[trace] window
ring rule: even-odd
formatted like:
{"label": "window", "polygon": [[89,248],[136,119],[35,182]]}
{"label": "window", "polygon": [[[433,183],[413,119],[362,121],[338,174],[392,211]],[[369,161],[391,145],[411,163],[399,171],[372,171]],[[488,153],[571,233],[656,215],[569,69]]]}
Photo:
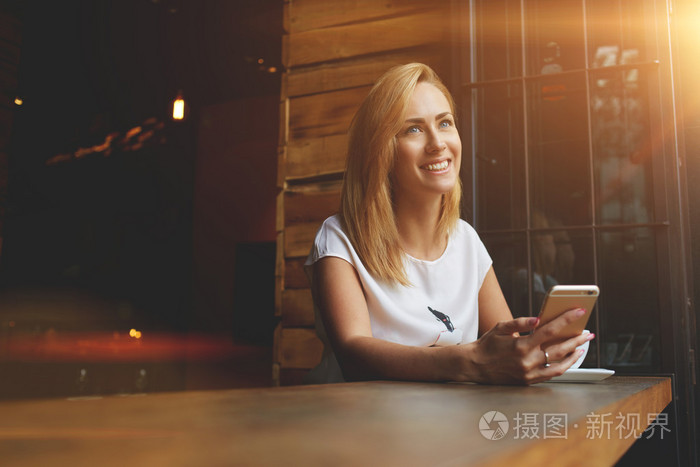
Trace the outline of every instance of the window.
{"label": "window", "polygon": [[554,284],[599,284],[602,294],[588,327],[598,335],[584,365],[612,368],[619,372],[650,373],[673,370],[662,363],[674,351],[668,336],[673,334],[664,311],[671,308],[673,284],[668,250],[671,246],[668,174],[675,162],[674,144],[664,130],[674,123],[664,114],[664,67],[668,68],[669,45],[657,26],[665,17],[665,2],[613,0],[471,0],[469,7],[468,73],[460,84],[465,161],[471,153],[472,166],[463,171],[464,185],[473,189],[465,197],[465,214],[479,232],[493,258],[497,275],[514,316],[537,315],[545,291]]}

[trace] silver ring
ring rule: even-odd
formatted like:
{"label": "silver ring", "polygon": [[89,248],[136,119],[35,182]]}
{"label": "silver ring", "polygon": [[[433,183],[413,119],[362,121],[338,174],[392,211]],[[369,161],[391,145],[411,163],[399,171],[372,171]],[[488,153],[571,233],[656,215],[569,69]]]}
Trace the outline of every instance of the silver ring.
{"label": "silver ring", "polygon": [[549,357],[548,352],[543,349],[544,350],[542,350],[544,354],[545,360],[544,367],[549,366]]}

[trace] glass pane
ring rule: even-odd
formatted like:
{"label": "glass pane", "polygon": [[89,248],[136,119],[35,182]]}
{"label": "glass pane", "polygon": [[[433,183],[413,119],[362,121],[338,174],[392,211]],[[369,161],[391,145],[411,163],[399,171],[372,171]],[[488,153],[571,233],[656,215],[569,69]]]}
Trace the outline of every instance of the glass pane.
{"label": "glass pane", "polygon": [[583,7],[580,1],[542,0],[529,0],[525,2],[526,8],[527,41],[528,45],[527,64],[527,75],[549,74],[585,68],[584,28],[583,23]]}
{"label": "glass pane", "polygon": [[622,372],[659,371],[660,341],[658,282],[656,254],[656,243],[654,232],[646,227],[621,231],[601,232],[599,238],[599,285],[601,289],[599,303],[601,366],[618,370]]}
{"label": "glass pane", "polygon": [[589,149],[587,119],[587,102],[585,84],[585,74],[558,75],[534,80],[528,84],[528,127],[530,158],[530,180],[532,212],[537,212],[562,225],[587,225],[592,222],[591,211],[591,193]]}
{"label": "glass pane", "polygon": [[[555,285],[595,284],[595,278],[593,258],[593,244],[591,230],[570,230],[562,229],[533,232],[531,240],[531,247],[533,279],[533,309],[535,313],[539,311],[545,294],[549,288]],[[536,228],[556,228],[557,224],[550,224],[544,217],[537,216]]]}
{"label": "glass pane", "polygon": [[647,223],[653,221],[652,162],[652,150],[648,100],[649,92],[644,68],[591,74],[591,119],[595,168],[597,219],[600,224],[630,223]]}
{"label": "glass pane", "polygon": [[493,267],[502,290],[514,317],[529,316],[528,297],[528,285],[526,237],[524,233],[512,233],[510,234],[490,234],[482,235],[482,239],[493,260]]}
{"label": "glass pane", "polygon": [[492,86],[472,90],[477,110],[475,122],[476,177],[477,209],[475,220],[480,230],[488,230],[525,227],[525,198],[522,194],[525,190],[523,135],[522,96],[520,84],[514,85]]}
{"label": "glass pane", "polygon": [[474,24],[476,56],[476,81],[484,81],[522,76],[521,25],[520,0],[481,0],[476,2],[476,7],[474,11]]}
{"label": "glass pane", "polygon": [[650,30],[646,28],[644,11],[648,2],[642,1],[598,0],[587,0],[586,7],[589,45],[588,49],[589,57],[589,66],[594,68],[630,64],[653,60],[655,56],[645,56],[651,48],[645,42]]}

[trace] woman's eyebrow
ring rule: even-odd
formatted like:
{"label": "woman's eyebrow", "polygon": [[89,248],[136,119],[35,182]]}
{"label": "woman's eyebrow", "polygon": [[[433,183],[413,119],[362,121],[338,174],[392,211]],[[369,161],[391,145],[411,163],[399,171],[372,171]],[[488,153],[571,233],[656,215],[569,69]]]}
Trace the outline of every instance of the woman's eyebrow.
{"label": "woman's eyebrow", "polygon": [[[425,119],[421,117],[412,117],[414,118],[409,118],[404,121],[407,123],[421,123],[425,121]],[[452,112],[447,111],[449,112],[443,112],[435,116],[435,120],[439,120],[449,115],[452,115]]]}

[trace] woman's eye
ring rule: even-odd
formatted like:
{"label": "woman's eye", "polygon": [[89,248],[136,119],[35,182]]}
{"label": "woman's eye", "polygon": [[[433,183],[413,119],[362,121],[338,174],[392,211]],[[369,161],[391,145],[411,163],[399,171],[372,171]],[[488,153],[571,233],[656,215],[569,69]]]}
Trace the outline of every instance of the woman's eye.
{"label": "woman's eye", "polygon": [[440,122],[440,128],[447,128],[453,126],[453,124],[451,120],[444,120]]}
{"label": "woman's eye", "polygon": [[410,126],[406,131],[407,134],[413,133],[417,133],[421,131],[420,127],[416,126]]}

